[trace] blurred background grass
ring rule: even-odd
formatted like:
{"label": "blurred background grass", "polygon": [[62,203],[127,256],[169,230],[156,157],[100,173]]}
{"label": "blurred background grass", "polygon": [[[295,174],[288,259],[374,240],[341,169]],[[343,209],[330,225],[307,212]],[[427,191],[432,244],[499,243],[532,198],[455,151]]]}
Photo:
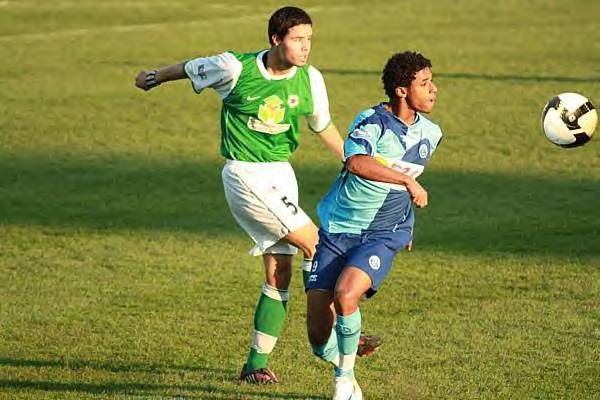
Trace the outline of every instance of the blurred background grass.
{"label": "blurred background grass", "polygon": [[[251,244],[232,219],[224,201],[220,179],[218,96],[210,91],[197,96],[183,80],[143,94],[132,86],[137,71],[228,50],[249,51],[266,47],[266,21],[279,2],[261,2],[57,1],[0,1],[0,299],[0,399],[158,398],[227,399],[237,398],[322,399],[330,397],[330,370],[310,354],[304,327],[304,297],[298,277],[293,282],[290,318],[271,363],[284,382],[276,387],[239,386],[235,381],[250,342],[252,314],[261,282],[260,261],[245,254]],[[600,4],[593,1],[507,1],[500,3],[466,0],[413,3],[341,1],[331,5],[312,1],[298,2],[313,16],[315,32],[311,62],[324,72],[335,122],[343,132],[357,112],[384,99],[379,74],[389,55],[409,48],[431,57],[440,96],[431,118],[442,126],[446,137],[421,180],[431,194],[430,207],[418,211],[414,253],[400,255],[380,294],[363,306],[365,329],[383,334],[386,344],[376,356],[359,362],[356,370],[367,399],[550,399],[591,399],[599,397],[600,281],[600,218],[596,205],[600,192],[600,148],[595,139],[582,149],[563,150],[549,144],[540,132],[540,113],[547,99],[563,91],[581,92],[597,104],[600,100]],[[292,159],[299,179],[302,205],[310,214],[340,167],[306,129],[300,149]]]}

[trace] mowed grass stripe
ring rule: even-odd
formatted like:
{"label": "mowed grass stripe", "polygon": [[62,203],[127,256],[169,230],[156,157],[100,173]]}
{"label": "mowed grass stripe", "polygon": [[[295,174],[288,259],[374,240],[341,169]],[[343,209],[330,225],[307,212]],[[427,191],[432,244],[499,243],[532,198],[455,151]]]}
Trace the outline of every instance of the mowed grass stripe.
{"label": "mowed grass stripe", "polygon": [[175,28],[180,29],[184,29],[195,28],[220,24],[226,25],[231,24],[235,25],[245,23],[252,24],[265,18],[264,14],[249,14],[242,17],[222,17],[198,21],[182,21],[158,23],[147,23],[102,27],[96,27],[38,33],[28,33],[0,36],[0,42],[53,40],[63,38],[70,38],[80,36],[103,35],[109,33],[123,33],[145,31],[161,31]]}
{"label": "mowed grass stripe", "polygon": [[[298,272],[293,276],[289,318],[270,364],[283,382],[274,388],[238,385],[236,380],[250,344],[253,312],[263,278],[260,260],[246,254],[253,242],[238,228],[225,204],[220,175],[218,95],[209,90],[197,97],[184,80],[146,93],[133,88],[133,77],[141,68],[153,68],[226,50],[253,51],[267,46],[266,21],[278,3],[251,0],[214,3],[180,0],[171,7],[158,1],[143,2],[73,2],[17,1],[0,7],[0,35],[58,33],[51,40],[15,38],[0,44],[0,318],[0,399],[330,399],[332,370],[312,355],[306,339],[305,298]],[[540,113],[546,101],[561,91],[577,91],[600,103],[599,25],[594,23],[600,3],[525,0],[400,3],[347,1],[329,6],[302,0],[316,22],[311,62],[325,73],[335,125],[344,131],[358,111],[384,100],[379,73],[392,52],[415,48],[431,58],[440,91],[432,119],[441,124],[446,136],[420,181],[430,191],[430,207],[418,211],[414,252],[400,254],[379,294],[363,304],[364,330],[384,335],[384,346],[375,357],[357,360],[357,375],[367,399],[595,399],[600,391],[600,296],[600,216],[596,206],[600,193],[600,143],[596,137],[585,147],[566,151],[550,145],[540,132]],[[341,167],[306,128],[293,162],[299,180],[301,204],[310,215]],[[90,28],[88,34],[67,33]]]}

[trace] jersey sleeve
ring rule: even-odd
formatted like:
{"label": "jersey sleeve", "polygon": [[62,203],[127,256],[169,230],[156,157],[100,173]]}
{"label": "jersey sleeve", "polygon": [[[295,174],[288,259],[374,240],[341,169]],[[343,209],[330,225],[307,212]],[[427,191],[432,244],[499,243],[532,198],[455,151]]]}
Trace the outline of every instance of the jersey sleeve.
{"label": "jersey sleeve", "polygon": [[431,150],[432,154],[437,148],[441,142],[443,137],[443,134],[439,126],[435,125],[435,129],[433,129],[430,135]]}
{"label": "jersey sleeve", "polygon": [[370,117],[374,110],[370,109],[359,114],[355,119],[350,128],[348,137],[344,143],[344,161],[354,155],[364,155],[375,156],[377,147],[377,142],[381,136],[383,127],[381,123],[375,118]]}
{"label": "jersey sleeve", "polygon": [[315,67],[309,66],[308,71],[311,88],[311,94],[313,101],[313,112],[307,116],[308,125],[311,130],[318,133],[326,129],[331,124],[331,118],[329,108],[329,103],[326,88],[322,74],[316,69]]}
{"label": "jersey sleeve", "polygon": [[185,71],[192,84],[194,91],[199,94],[203,89],[210,87],[214,89],[223,100],[233,90],[242,70],[242,64],[231,52],[225,52],[215,56],[197,58],[187,61],[184,66]]}

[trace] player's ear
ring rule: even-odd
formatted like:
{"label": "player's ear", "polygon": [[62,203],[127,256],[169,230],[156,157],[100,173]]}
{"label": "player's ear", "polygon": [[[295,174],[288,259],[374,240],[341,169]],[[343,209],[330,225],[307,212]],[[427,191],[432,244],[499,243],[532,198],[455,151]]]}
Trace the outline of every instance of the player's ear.
{"label": "player's ear", "polygon": [[273,44],[273,46],[277,46],[282,42],[282,38],[280,38],[278,34],[274,34],[271,36],[271,40]]}
{"label": "player's ear", "polygon": [[396,86],[395,92],[396,96],[400,99],[402,98],[406,98],[407,94],[407,89],[404,87],[402,87],[398,86],[397,88]]}

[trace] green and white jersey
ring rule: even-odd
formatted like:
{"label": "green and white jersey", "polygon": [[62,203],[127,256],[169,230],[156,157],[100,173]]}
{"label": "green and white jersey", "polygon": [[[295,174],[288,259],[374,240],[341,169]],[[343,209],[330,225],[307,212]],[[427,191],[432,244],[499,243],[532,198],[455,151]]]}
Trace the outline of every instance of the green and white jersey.
{"label": "green and white jersey", "polygon": [[299,142],[299,116],[305,116],[311,131],[322,132],[331,122],[328,99],[323,77],[319,71],[312,66],[294,67],[284,76],[273,76],[268,73],[262,61],[267,49],[260,52],[243,54],[227,52],[215,56],[193,59],[185,63],[185,70],[197,94],[207,87],[215,89],[222,99],[221,122],[221,154],[228,159],[253,162],[287,161]]}

